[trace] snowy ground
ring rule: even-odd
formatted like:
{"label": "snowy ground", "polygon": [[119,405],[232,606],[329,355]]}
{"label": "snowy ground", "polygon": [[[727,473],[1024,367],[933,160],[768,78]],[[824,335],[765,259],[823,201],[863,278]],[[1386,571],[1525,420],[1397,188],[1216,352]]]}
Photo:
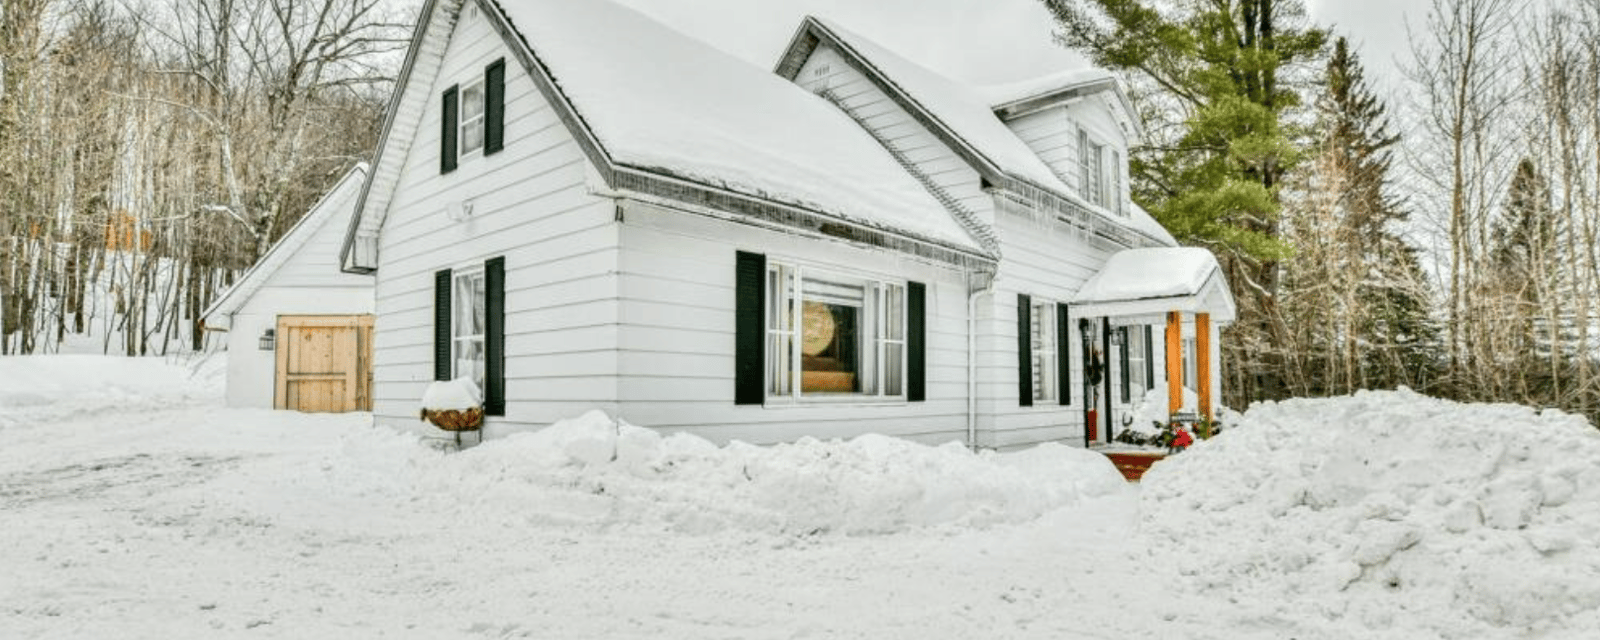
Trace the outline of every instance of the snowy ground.
{"label": "snowy ground", "polygon": [[[221,408],[220,363],[58,356],[0,359],[0,638],[340,637],[459,638],[1430,638],[1597,637],[1598,436],[1570,418],[1505,408],[1468,433],[1495,465],[1456,445],[1426,469],[1446,478],[1437,488],[1408,490],[1427,474],[1370,473],[1348,465],[1388,469],[1384,450],[1427,462],[1426,436],[1387,426],[1397,414],[1425,426],[1484,412],[1398,393],[1264,407],[1221,438],[1160,466],[1143,489],[1117,484],[1105,462],[1065,447],[1012,456],[980,456],[877,438],[772,448],[715,448],[689,438],[660,438],[594,416],[456,454],[366,422],[365,416],[317,416]],[[1298,421],[1332,416],[1363,426],[1343,443],[1302,449],[1282,446]],[[1493,424],[1555,431],[1558,436],[1521,439]],[[1229,481],[1194,484],[1205,473],[1231,473]],[[1477,519],[1458,514],[1476,504]]]}

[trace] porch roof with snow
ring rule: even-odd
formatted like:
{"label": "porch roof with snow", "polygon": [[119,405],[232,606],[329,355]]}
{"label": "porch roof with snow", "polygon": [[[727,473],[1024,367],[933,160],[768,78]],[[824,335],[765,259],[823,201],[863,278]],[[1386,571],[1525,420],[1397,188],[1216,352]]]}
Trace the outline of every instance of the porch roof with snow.
{"label": "porch roof with snow", "polygon": [[[805,19],[778,64],[777,74],[793,81],[807,58],[822,44],[831,46],[977,171],[989,183],[1023,191],[1037,191],[1116,227],[1142,236],[1148,245],[1174,246],[1176,242],[1147,212],[1133,207],[1126,218],[1099,212],[1070,187],[1002,120],[997,110],[1016,103],[1072,90],[1098,90],[1118,86],[1101,71],[1075,70],[1021,83],[983,90],[956,82],[832,22],[812,16]],[[1132,140],[1142,135],[1131,112],[1118,119]],[[1116,104],[1131,109],[1124,100]]]}
{"label": "porch roof with snow", "polygon": [[1209,250],[1189,247],[1161,247],[1124,250],[1112,255],[1099,272],[1085,282],[1071,301],[1074,314],[1083,317],[1143,317],[1160,316],[1169,312],[1209,314],[1214,324],[1229,324],[1236,318],[1236,306],[1223,273],[1215,257]]}
{"label": "porch roof with snow", "polygon": [[[559,115],[613,193],[652,195],[744,214],[823,235],[899,248],[952,262],[989,265],[995,261],[953,215],[848,115],[794,84],[612,2],[595,0],[466,0],[480,4],[515,57]],[[352,226],[343,261],[347,270],[376,269],[376,238],[398,177],[399,163],[422,125],[419,114],[432,95],[428,88],[443,56],[454,19],[447,16],[458,3],[430,0],[425,6],[391,105],[371,182],[363,196],[360,217]]]}
{"label": "porch roof with snow", "polygon": [[[202,313],[206,330],[226,331],[230,329],[233,316],[303,247],[307,245],[326,224],[354,214],[357,199],[368,172],[367,163],[357,163],[294,224],[250,269]],[[337,274],[338,264],[327,264],[329,271]]]}

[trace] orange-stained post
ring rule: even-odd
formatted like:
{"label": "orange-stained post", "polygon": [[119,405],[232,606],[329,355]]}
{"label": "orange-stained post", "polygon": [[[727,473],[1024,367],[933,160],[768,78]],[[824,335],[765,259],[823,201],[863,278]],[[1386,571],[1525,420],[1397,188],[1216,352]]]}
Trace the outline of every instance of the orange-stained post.
{"label": "orange-stained post", "polygon": [[1182,368],[1181,317],[1180,313],[1175,311],[1167,313],[1166,344],[1166,372],[1168,384],[1169,406],[1168,416],[1176,412],[1182,407]]}
{"label": "orange-stained post", "polygon": [[1198,313],[1195,320],[1196,332],[1196,356],[1197,382],[1199,401],[1199,412],[1202,419],[1208,420],[1212,419],[1212,412],[1210,350],[1210,325],[1208,313]]}

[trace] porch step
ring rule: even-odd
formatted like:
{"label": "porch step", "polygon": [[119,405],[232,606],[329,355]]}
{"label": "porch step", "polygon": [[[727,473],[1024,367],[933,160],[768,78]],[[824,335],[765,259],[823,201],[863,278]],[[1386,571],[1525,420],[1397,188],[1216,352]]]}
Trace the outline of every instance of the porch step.
{"label": "porch step", "polygon": [[1166,457],[1165,453],[1156,452],[1104,451],[1098,451],[1112,462],[1128,482],[1138,482],[1146,471],[1155,463]]}

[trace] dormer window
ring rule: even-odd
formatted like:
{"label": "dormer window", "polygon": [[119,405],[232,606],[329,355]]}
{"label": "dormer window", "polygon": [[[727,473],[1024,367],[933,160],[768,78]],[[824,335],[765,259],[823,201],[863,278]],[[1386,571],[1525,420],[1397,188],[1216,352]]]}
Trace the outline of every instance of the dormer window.
{"label": "dormer window", "polygon": [[1110,150],[1108,162],[1106,145],[1094,141],[1085,129],[1079,128],[1078,132],[1080,176],[1080,195],[1088,202],[1118,215],[1125,215],[1125,209],[1122,203],[1122,178],[1123,174],[1121,154],[1116,150]]}

